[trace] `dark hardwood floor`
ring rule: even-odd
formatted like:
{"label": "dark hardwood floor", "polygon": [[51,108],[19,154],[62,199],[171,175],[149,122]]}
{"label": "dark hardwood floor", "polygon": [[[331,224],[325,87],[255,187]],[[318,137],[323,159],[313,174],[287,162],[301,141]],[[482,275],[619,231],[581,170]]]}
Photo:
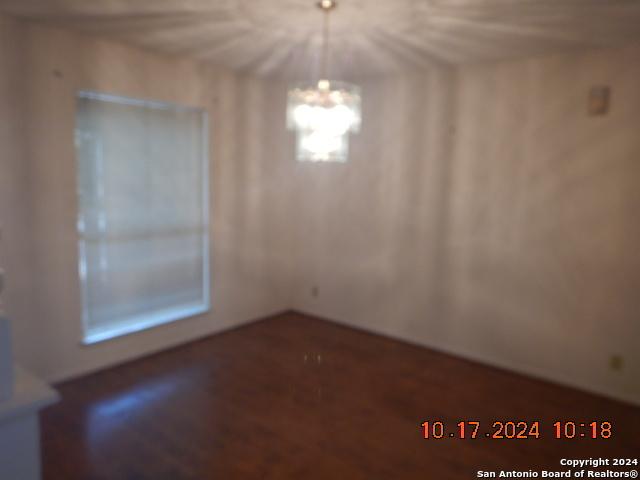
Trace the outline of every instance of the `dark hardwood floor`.
{"label": "dark hardwood floor", "polygon": [[[560,459],[637,457],[640,452],[640,409],[614,401],[546,383],[291,312],[58,386],[64,401],[44,411],[42,441],[45,480],[98,479],[346,479],[471,479],[480,470],[560,468]],[[452,431],[459,420],[481,420],[481,433],[490,431],[494,420],[541,421],[540,439],[439,439],[424,440],[420,424],[427,419],[444,421]],[[582,439],[554,440],[552,425],[556,420],[608,421],[613,424],[613,437],[603,440]]]}

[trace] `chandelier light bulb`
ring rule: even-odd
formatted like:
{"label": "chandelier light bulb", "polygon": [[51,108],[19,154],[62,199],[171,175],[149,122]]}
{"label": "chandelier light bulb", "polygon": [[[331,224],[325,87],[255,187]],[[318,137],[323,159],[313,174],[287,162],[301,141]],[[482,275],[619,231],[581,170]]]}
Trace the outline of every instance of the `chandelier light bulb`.
{"label": "chandelier light bulb", "polygon": [[330,89],[330,84],[329,80],[319,80],[318,85],[318,89],[322,91],[329,91]]}
{"label": "chandelier light bulb", "polygon": [[336,6],[336,2],[333,0],[321,0],[318,4],[319,7],[324,10],[330,10],[334,8]]}

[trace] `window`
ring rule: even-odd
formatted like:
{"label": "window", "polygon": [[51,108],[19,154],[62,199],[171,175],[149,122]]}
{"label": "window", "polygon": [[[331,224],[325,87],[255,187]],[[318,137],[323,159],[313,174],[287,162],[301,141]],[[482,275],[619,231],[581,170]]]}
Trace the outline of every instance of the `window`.
{"label": "window", "polygon": [[161,103],[137,100],[89,92],[80,92],[77,97],[76,130],[77,176],[79,201],[78,229],[79,239],[79,272],[82,287],[84,342],[89,344],[202,313],[209,309],[208,159],[206,114],[200,110]]}

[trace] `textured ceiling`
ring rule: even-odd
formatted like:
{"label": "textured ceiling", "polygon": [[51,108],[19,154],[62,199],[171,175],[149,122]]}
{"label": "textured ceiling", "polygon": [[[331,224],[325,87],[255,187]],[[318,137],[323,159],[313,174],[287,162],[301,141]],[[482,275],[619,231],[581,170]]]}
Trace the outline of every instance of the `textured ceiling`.
{"label": "textured ceiling", "polygon": [[[341,0],[337,9],[332,15],[332,76],[350,77],[424,68],[434,65],[462,63],[511,58],[586,48],[614,46],[640,41],[640,0]],[[0,0],[0,10],[39,21],[94,33],[165,53],[185,55],[254,74],[304,79],[318,75],[320,47],[321,14],[314,6],[315,0]]]}

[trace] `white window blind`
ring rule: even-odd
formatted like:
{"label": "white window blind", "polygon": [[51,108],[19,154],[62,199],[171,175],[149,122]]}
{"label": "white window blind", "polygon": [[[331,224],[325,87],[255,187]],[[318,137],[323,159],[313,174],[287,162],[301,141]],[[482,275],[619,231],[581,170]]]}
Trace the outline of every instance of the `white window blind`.
{"label": "white window blind", "polygon": [[84,334],[84,343],[93,343],[204,312],[209,309],[208,166],[206,114],[200,110],[160,103],[136,100],[89,92],[79,92],[77,100],[76,140],[79,205],[78,229],[79,237],[79,270],[82,287]]}

